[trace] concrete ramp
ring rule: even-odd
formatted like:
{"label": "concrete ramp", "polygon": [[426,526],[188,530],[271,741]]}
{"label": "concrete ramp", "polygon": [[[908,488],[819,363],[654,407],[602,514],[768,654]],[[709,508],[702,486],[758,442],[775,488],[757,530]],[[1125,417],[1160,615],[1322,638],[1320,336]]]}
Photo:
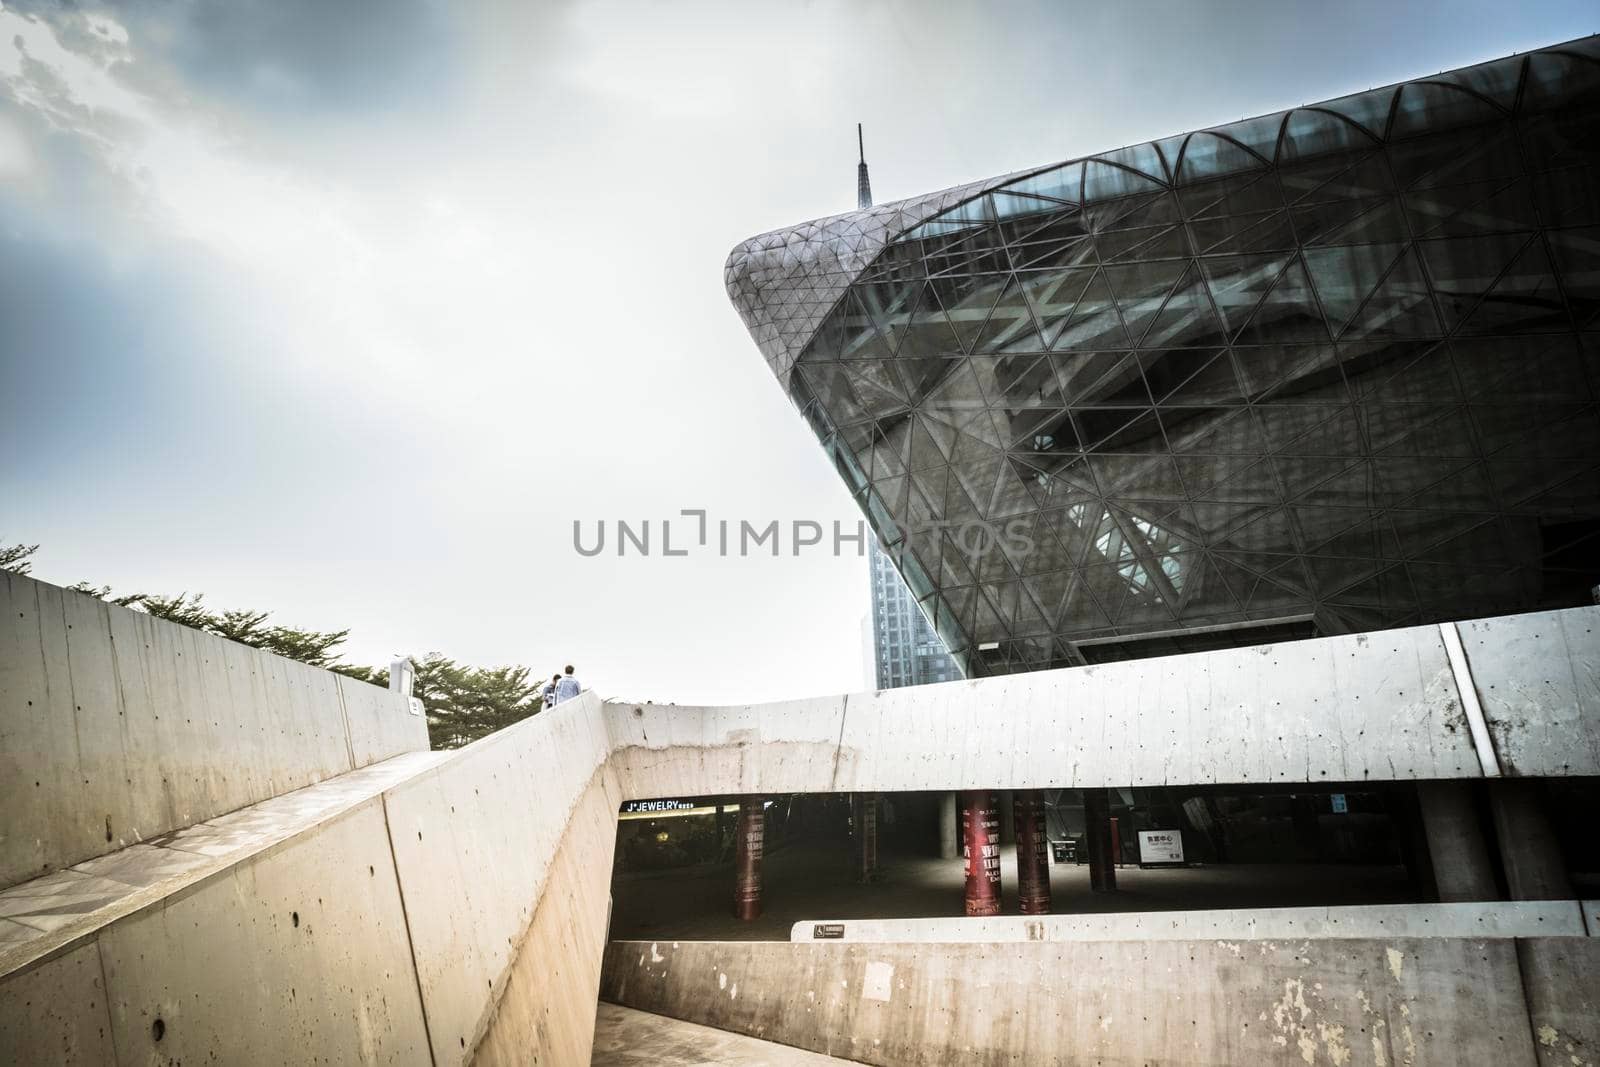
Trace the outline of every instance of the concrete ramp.
{"label": "concrete ramp", "polygon": [[587,694],[553,714],[536,717],[457,752],[406,755],[0,893],[0,911],[12,916],[0,962],[0,1045],[15,1062],[432,1063],[490,1062],[563,1064],[587,1062],[591,1042],[619,795],[608,773],[599,699]]}

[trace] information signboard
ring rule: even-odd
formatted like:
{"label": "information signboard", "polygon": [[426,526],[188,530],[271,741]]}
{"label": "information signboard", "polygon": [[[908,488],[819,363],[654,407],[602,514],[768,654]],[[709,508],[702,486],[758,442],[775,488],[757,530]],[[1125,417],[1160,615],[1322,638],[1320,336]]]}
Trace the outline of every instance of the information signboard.
{"label": "information signboard", "polygon": [[1138,837],[1141,866],[1164,864],[1184,864],[1184,856],[1181,829],[1139,831]]}

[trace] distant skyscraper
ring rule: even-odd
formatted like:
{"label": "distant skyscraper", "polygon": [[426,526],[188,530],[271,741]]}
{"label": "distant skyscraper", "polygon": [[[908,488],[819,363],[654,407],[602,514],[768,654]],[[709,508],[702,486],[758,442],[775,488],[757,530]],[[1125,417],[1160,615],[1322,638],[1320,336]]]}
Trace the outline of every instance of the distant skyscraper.
{"label": "distant skyscraper", "polygon": [[[890,559],[874,541],[871,550],[872,615],[864,628],[864,651],[869,657],[868,682],[880,689],[952,680],[962,677],[960,670],[923,614]],[[858,122],[858,209],[870,208],[873,202],[861,126]]]}
{"label": "distant skyscraper", "polygon": [[870,552],[872,614],[870,621],[873,684],[880,689],[955,680],[963,675],[920,609],[890,559],[873,541]]}

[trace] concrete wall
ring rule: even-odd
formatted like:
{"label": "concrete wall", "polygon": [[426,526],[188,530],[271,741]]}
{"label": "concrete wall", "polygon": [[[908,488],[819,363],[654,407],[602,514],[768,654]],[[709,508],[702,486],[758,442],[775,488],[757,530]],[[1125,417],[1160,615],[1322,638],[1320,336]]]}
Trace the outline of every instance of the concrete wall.
{"label": "concrete wall", "polygon": [[[587,1063],[594,1025],[620,791],[607,765],[608,745],[597,697],[588,695],[409,772],[377,794],[353,792],[353,802],[217,870],[210,868],[68,940],[0,980],[0,1058],[13,1062],[281,1064],[299,1062],[430,1063]],[[280,797],[240,814],[265,830],[292,815]]]}
{"label": "concrete wall", "polygon": [[[409,957],[404,913],[379,801],[371,800],[310,833],[100,931],[0,986],[0,1045],[15,1063],[235,1063],[352,1062],[414,1064],[428,1056],[420,1003]],[[36,1014],[29,1002],[52,1006],[49,1014]]]}
{"label": "concrete wall", "polygon": [[395,755],[428,748],[425,721],[408,713],[405,699],[365,684],[18,575],[0,571],[0,813],[0,888]]}
{"label": "concrete wall", "polygon": [[1529,776],[1600,775],[1600,615],[1593,608],[1468,621],[1456,624],[1503,772]]}
{"label": "concrete wall", "polygon": [[[873,1064],[1189,1063],[1411,1067],[1490,1063],[1516,1067],[1567,1062],[1569,1041],[1589,1064],[1600,1029],[1594,1010],[1594,968],[1600,961],[1600,940],[1589,938],[1508,939],[1388,938],[1274,941],[1113,941],[1056,943],[879,945],[832,943],[613,942],[607,949],[601,996],[619,1004]],[[1533,963],[1525,980],[1518,953]]]}
{"label": "concrete wall", "polygon": [[[622,798],[606,766],[608,750],[598,698],[589,693],[550,714],[542,714],[464,749],[459,756],[385,794],[395,859],[412,924],[412,943],[437,1065],[463,1062],[481,1042],[497,1049],[521,1041],[517,1058],[551,1064],[550,1052],[589,1048],[592,1030],[618,804]],[[554,970],[556,952],[572,954],[567,979],[552,991],[535,971]],[[546,890],[554,879],[562,887],[554,898]]]}
{"label": "concrete wall", "polygon": [[1189,940],[1206,939],[1243,940],[1315,938],[1355,939],[1436,937],[1469,938],[1587,936],[1584,908],[1580,901],[1509,901],[1487,902],[1200,910],[1051,915],[893,919],[810,919],[792,925],[790,941],[815,941],[818,924],[830,927],[825,939],[865,943],[992,943],[1029,941]]}
{"label": "concrete wall", "polygon": [[864,791],[1381,781],[1483,777],[1483,767],[1463,705],[1459,683],[1476,689],[1490,727],[1490,765],[1521,775],[1600,774],[1600,609],[1585,608],[1459,624],[1470,672],[1459,680],[1451,666],[1439,627],[1431,626],[747,707],[607,705],[606,714],[620,783],[629,797],[793,791]]}

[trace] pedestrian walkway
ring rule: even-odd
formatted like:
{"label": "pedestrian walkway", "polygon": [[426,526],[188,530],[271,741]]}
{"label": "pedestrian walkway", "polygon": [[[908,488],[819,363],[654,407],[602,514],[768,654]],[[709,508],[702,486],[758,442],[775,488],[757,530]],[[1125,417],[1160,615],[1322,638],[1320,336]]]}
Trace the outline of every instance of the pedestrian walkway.
{"label": "pedestrian walkway", "polygon": [[853,1062],[607,1003],[599,1003],[591,1067],[803,1067]]}

